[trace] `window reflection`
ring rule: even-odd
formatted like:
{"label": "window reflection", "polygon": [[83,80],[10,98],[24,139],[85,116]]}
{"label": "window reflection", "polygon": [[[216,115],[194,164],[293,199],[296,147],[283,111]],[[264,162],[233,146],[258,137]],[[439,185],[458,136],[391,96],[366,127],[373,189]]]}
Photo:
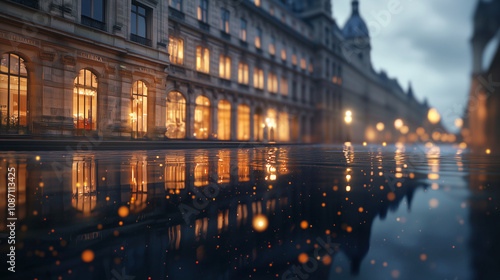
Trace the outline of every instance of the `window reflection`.
{"label": "window reflection", "polygon": [[96,186],[96,167],[94,157],[76,157],[73,159],[72,174],[72,206],[77,210],[83,213],[84,216],[90,216],[95,208],[96,206],[97,195]]}
{"label": "window reflection", "polygon": [[147,161],[145,156],[141,160],[133,160],[130,165],[131,171],[131,191],[130,210],[133,212],[138,212],[144,209],[147,205],[147,186],[148,182],[147,177]]}
{"label": "window reflection", "polygon": [[180,155],[178,156],[167,156],[165,166],[165,190],[172,194],[178,194],[180,189],[185,189],[185,176],[186,174],[185,169],[186,165],[185,160],[185,155]]}
{"label": "window reflection", "polygon": [[194,186],[199,187],[203,186],[208,185],[209,181],[209,160],[208,156],[206,154],[202,155],[195,156],[195,161],[194,159],[195,164],[194,173]]}
{"label": "window reflection", "polygon": [[230,181],[230,151],[226,150],[225,151],[221,150],[220,152],[219,150],[218,161],[218,183],[222,184],[225,183],[229,183]]}
{"label": "window reflection", "polygon": [[249,151],[247,150],[240,150],[239,149],[237,158],[238,160],[238,180],[241,182],[246,182],[250,180],[250,164]]}

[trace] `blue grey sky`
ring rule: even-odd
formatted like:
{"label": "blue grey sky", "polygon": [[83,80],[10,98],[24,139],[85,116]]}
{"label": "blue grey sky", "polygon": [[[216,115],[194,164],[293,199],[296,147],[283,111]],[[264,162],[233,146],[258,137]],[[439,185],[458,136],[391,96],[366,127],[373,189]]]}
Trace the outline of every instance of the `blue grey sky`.
{"label": "blue grey sky", "polygon": [[[368,26],[371,38],[372,50],[372,64],[376,71],[385,70],[391,78],[395,76],[406,91],[411,80],[416,98],[421,101],[427,98],[431,106],[436,108],[441,114],[443,123],[449,130],[455,132],[454,120],[462,115],[463,109],[466,104],[470,85],[470,76],[472,69],[472,55],[469,41],[472,36],[472,17],[477,1],[473,0],[360,0],[360,12]],[[333,0],[333,14],[341,29],[351,14],[351,0]]]}

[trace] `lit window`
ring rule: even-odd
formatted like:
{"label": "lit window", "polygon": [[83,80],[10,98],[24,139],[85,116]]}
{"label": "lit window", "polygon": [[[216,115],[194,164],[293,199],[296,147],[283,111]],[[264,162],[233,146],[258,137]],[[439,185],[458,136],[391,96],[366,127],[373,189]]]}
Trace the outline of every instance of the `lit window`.
{"label": "lit window", "polygon": [[231,61],[230,57],[226,56],[225,56],[221,54],[220,56],[219,65],[219,74],[221,78],[228,79],[228,80],[231,79]]}
{"label": "lit window", "polygon": [[79,75],[75,78],[74,85],[73,111],[74,127],[79,130],[96,130],[96,120],[97,109],[96,105],[97,97],[97,89],[98,85],[97,76],[87,69],[84,69],[79,72]]}
{"label": "lit window", "polygon": [[249,69],[248,64],[242,63],[240,62],[238,66],[238,83],[246,85],[248,85],[249,81]]}
{"label": "lit window", "polygon": [[131,118],[131,124],[133,133],[135,137],[144,137],[147,131],[147,88],[144,82],[138,81],[133,84],[132,91],[132,111],[130,116]]}
{"label": "lit window", "polygon": [[309,65],[309,72],[311,72],[312,73],[314,69],[313,68],[313,62],[311,58]]}
{"label": "lit window", "polygon": [[261,47],[262,34],[262,30],[259,28],[257,28],[256,31],[255,44],[256,48],[260,49]]}
{"label": "lit window", "polygon": [[274,14],[274,8],[271,7],[269,11],[270,15],[273,16]]}
{"label": "lit window", "polygon": [[256,6],[260,6],[261,4],[261,0],[254,0],[254,2]]}
{"label": "lit window", "polygon": [[276,74],[272,73],[268,73],[268,78],[267,82],[268,86],[268,91],[272,93],[277,93],[278,91],[278,85],[277,78]]}
{"label": "lit window", "polygon": [[254,69],[254,87],[260,89],[264,89],[264,75],[263,70],[256,67]]}
{"label": "lit window", "polygon": [[231,104],[226,100],[221,100],[219,103],[218,108],[218,112],[217,116],[218,120],[218,139],[223,140],[230,140],[231,138],[230,134],[231,122]]}
{"label": "lit window", "polygon": [[286,78],[281,77],[280,80],[280,94],[285,95],[285,96],[288,95],[288,82]]}
{"label": "lit window", "polygon": [[239,105],[237,108],[237,139],[240,140],[249,140],[250,138],[250,108],[246,105]]}
{"label": "lit window", "polygon": [[300,63],[300,65],[301,69],[305,70],[307,68],[307,64],[305,58],[301,58]]}
{"label": "lit window", "polygon": [[278,127],[279,131],[278,136],[279,141],[285,142],[289,141],[289,136],[290,138],[289,131],[289,120],[288,113],[284,112],[280,112],[278,118]]}
{"label": "lit window", "polygon": [[182,0],[169,0],[169,5],[174,8],[180,11],[181,11]]}
{"label": "lit window", "polygon": [[298,60],[297,62],[297,56],[294,52],[292,55],[292,63],[293,65],[297,65]]}
{"label": "lit window", "polygon": [[242,19],[240,21],[240,33],[239,31],[240,40],[246,42],[247,38],[247,24],[246,20]]}
{"label": "lit window", "polygon": [[166,137],[173,139],[180,139],[186,137],[186,100],[181,93],[173,91],[169,93],[167,97],[166,116]]}
{"label": "lit window", "polygon": [[26,128],[28,121],[27,114],[28,76],[26,67],[23,59],[17,55],[13,54],[5,54],[1,56],[0,73],[0,131],[12,129]]}
{"label": "lit window", "polygon": [[209,52],[208,48],[205,48],[201,46],[198,46],[197,49],[196,66],[196,70],[202,72],[209,73]]}
{"label": "lit window", "polygon": [[208,0],[199,0],[199,5],[197,9],[197,16],[198,20],[203,22],[206,23],[208,22]]}
{"label": "lit window", "polygon": [[284,59],[284,62],[287,58],[286,50],[286,46],[284,42],[283,43],[283,47],[281,51],[281,57],[283,61]]}
{"label": "lit window", "polygon": [[230,15],[228,10],[223,8],[221,8],[221,17],[220,26],[221,30],[225,32],[225,33],[229,33],[229,15]]}
{"label": "lit window", "polygon": [[208,139],[210,132],[210,122],[211,118],[210,107],[210,102],[208,98],[204,96],[198,96],[196,99],[195,113],[194,120],[194,131],[193,136],[198,139]]}
{"label": "lit window", "polygon": [[171,36],[169,36],[169,46],[170,62],[176,64],[182,65],[183,63],[183,41],[182,39]]}
{"label": "lit window", "polygon": [[269,52],[271,55],[275,55],[275,39],[273,35],[271,38],[271,40],[269,46]]}
{"label": "lit window", "polygon": [[265,120],[265,123],[268,130],[268,140],[271,141],[276,141],[276,137],[277,119],[277,114],[275,110],[273,109],[268,109],[267,114],[267,116]]}

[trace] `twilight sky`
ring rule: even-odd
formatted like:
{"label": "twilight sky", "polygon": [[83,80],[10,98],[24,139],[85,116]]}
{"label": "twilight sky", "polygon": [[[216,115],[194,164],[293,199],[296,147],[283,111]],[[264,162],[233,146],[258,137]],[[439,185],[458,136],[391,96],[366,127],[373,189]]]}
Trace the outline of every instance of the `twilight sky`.
{"label": "twilight sky", "polygon": [[[384,68],[390,77],[396,77],[406,91],[410,80],[417,98],[421,102],[426,96],[431,107],[437,108],[441,115],[444,124],[449,130],[455,132],[454,120],[462,115],[463,109],[466,104],[470,83],[470,74],[472,70],[472,57],[469,41],[472,36],[472,17],[477,1],[473,0],[360,0],[360,12],[369,29],[372,47],[372,65],[377,72]],[[351,0],[333,0],[333,15],[341,29],[351,14]],[[390,4],[395,5],[396,9],[389,9]]]}

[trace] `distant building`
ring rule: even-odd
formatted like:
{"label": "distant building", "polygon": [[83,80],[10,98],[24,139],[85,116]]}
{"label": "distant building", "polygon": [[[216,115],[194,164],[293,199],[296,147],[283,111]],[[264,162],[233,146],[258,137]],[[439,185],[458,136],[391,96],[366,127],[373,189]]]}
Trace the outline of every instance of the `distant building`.
{"label": "distant building", "polygon": [[[287,1],[270,0],[238,1],[216,0],[78,0],[57,1],[11,0],[1,2],[0,21],[0,52],[1,58],[0,81],[0,137],[27,135],[49,137],[74,137],[97,134],[110,139],[208,139],[254,141],[300,142],[377,141],[416,140],[415,129],[424,124],[428,107],[415,99],[411,89],[403,90],[397,81],[373,70],[370,57],[371,46],[368,28],[359,13],[357,0],[352,1],[352,15],[342,30],[333,18],[331,0]],[[393,123],[400,117],[408,129],[403,133],[395,129]],[[344,121],[346,111],[350,111],[352,120],[348,125]],[[382,131],[376,129],[379,122],[386,124]]]}
{"label": "distant building", "polygon": [[465,125],[462,131],[462,135],[465,141],[475,147],[492,147],[500,142],[500,130],[497,128],[500,123],[500,96],[499,92],[500,88],[500,1],[496,0],[486,1],[482,0],[478,2],[474,17],[474,32],[471,42],[473,53],[473,66],[472,79],[468,107],[464,117],[465,121]]}

